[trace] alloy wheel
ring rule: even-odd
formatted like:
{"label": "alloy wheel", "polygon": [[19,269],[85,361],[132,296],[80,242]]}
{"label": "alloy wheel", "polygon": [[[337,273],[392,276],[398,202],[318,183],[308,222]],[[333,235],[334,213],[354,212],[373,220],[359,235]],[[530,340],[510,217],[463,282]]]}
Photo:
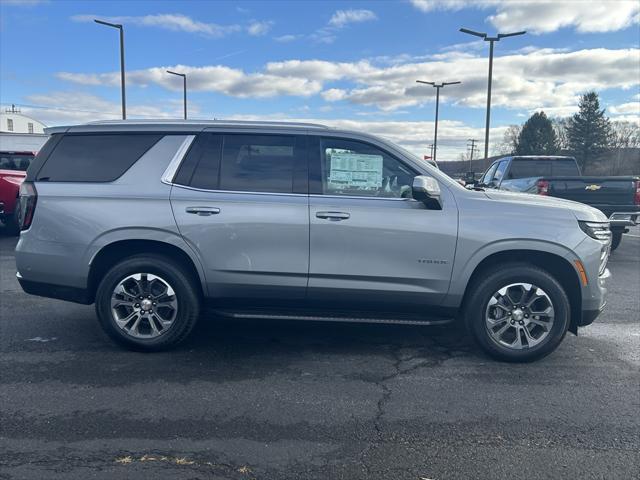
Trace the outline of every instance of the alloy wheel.
{"label": "alloy wheel", "polygon": [[487,305],[485,315],[485,325],[492,341],[503,347],[519,350],[535,347],[545,340],[549,335],[554,323],[554,307],[550,297],[544,290],[537,286],[529,283],[514,283],[501,288],[492,295]]}
{"label": "alloy wheel", "polygon": [[178,312],[178,301],[174,290],[168,281],[156,275],[148,273],[137,273],[128,276],[119,282],[114,289],[111,298],[111,310],[113,318],[117,326],[128,335],[140,339],[151,339],[166,333],[173,324]]}

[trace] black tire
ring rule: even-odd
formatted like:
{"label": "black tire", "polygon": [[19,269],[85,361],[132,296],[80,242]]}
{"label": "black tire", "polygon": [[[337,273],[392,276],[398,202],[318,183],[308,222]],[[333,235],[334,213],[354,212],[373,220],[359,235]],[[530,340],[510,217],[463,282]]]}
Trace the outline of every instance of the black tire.
{"label": "black tire", "polygon": [[[174,347],[186,338],[192,330],[196,323],[200,313],[201,301],[197,281],[188,271],[172,260],[162,255],[142,254],[127,258],[116,264],[108,271],[100,283],[96,293],[95,308],[99,322],[106,333],[117,343],[127,348],[138,351],[157,351],[166,350]],[[114,290],[123,279],[137,273],[144,273],[156,275],[167,281],[175,292],[178,308],[171,325],[156,338],[137,338],[127,333],[117,325],[111,310],[111,300]]]}
{"label": "black tire", "polygon": [[619,246],[622,240],[623,232],[614,230],[613,232],[612,230],[612,236],[611,251],[612,251],[616,250]]}
{"label": "black tire", "polygon": [[[496,266],[492,269],[484,272],[470,287],[470,295],[465,305],[465,318],[468,329],[478,346],[486,353],[496,359],[509,362],[530,362],[544,357],[554,351],[562,341],[568,329],[570,322],[570,303],[566,293],[562,286],[551,274],[544,270],[527,263],[511,263],[506,265]],[[518,283],[524,283],[536,285],[545,291],[552,302],[555,316],[554,322],[545,339],[535,346],[518,350],[503,346],[494,341],[490,334],[485,322],[488,303],[495,292],[508,285]]]}

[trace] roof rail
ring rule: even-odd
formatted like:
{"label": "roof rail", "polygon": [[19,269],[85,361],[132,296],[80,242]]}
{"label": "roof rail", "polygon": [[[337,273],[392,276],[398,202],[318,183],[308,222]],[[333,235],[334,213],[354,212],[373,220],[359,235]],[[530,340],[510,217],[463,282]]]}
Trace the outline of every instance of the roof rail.
{"label": "roof rail", "polygon": [[330,129],[326,125],[311,123],[300,122],[282,121],[222,120],[178,120],[157,119],[151,120],[135,119],[129,120],[103,120],[86,123],[86,125],[196,125],[219,126],[273,126],[310,128],[325,129]]}

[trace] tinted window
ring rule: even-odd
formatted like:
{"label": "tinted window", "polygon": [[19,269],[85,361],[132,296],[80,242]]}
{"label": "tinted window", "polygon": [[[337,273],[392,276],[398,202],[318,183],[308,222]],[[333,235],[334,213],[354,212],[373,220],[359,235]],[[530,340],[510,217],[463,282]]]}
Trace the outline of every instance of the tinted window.
{"label": "tinted window", "polygon": [[494,175],[493,180],[494,184],[497,184],[502,180],[503,176],[508,164],[508,160],[507,162],[506,160],[499,163]]}
{"label": "tinted window", "polygon": [[7,170],[26,171],[34,157],[32,154],[20,154],[0,153],[0,170]]}
{"label": "tinted window", "polygon": [[492,178],[498,166],[498,163],[495,163],[489,168],[482,178],[481,183],[484,184],[488,184]]}
{"label": "tinted window", "polygon": [[513,179],[535,177],[550,176],[552,175],[551,168],[551,162],[545,160],[523,159],[515,159],[512,163],[508,178]]}
{"label": "tinted window", "polygon": [[289,193],[293,192],[293,182],[295,163],[304,160],[304,150],[296,136],[272,135],[225,135],[224,140],[222,160],[220,168],[220,180],[219,189],[224,190],[256,192]]}
{"label": "tinted window", "polygon": [[329,195],[363,196],[397,198],[409,198],[411,194],[411,186],[416,173],[388,153],[374,146],[356,141],[339,139],[323,138],[321,142],[321,165],[322,193]]}
{"label": "tinted window", "polygon": [[117,179],[129,168],[150,148],[163,136],[156,134],[104,134],[102,135],[67,135],[63,136],[47,160],[37,176],[37,180],[46,181],[75,182],[108,182]]}
{"label": "tinted window", "polygon": [[573,160],[553,160],[552,163],[552,176],[576,176],[580,175],[576,162]]}
{"label": "tinted window", "polygon": [[199,135],[194,141],[175,178],[174,182],[178,184],[189,185],[198,188],[214,190],[218,188],[220,161],[222,149],[222,134],[203,133]]}

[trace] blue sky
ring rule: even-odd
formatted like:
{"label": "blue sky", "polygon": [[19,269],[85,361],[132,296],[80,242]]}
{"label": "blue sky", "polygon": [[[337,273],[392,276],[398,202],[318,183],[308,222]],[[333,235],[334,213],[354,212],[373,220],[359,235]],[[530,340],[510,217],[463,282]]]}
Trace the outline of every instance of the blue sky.
{"label": "blue sky", "polygon": [[166,68],[187,72],[189,80],[189,109],[193,118],[249,118],[313,120],[383,134],[418,153],[425,153],[432,141],[435,89],[415,83],[416,78],[431,81],[463,81],[462,85],[446,87],[441,98],[440,160],[457,159],[470,138],[483,139],[485,109],[488,44],[457,31],[462,26],[489,33],[528,30],[525,36],[509,38],[496,44],[492,117],[492,144],[497,144],[508,124],[521,123],[534,111],[543,109],[551,116],[566,116],[575,111],[579,94],[595,88],[611,118],[637,122],[640,118],[640,1],[565,2],[484,0],[469,2],[459,0],[243,2],[209,1],[76,1],[0,0],[0,100],[4,106],[15,102],[26,113],[50,125],[119,117],[119,64],[117,31],[92,22],[95,17],[125,24],[128,111],[131,117],[179,117],[182,111],[181,81],[165,73]]}

